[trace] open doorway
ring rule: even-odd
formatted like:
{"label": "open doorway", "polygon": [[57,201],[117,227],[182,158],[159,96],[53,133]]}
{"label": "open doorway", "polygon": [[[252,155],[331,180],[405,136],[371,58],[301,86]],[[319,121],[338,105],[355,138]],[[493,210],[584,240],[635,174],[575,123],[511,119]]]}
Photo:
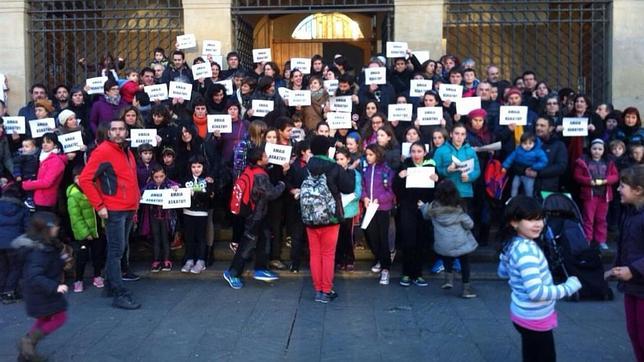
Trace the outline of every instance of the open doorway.
{"label": "open doorway", "polygon": [[323,51],[322,57],[323,56],[325,64],[332,64],[336,55],[341,55],[346,58],[353,69],[360,69],[365,62],[365,51],[363,48],[347,42],[325,42],[322,47]]}

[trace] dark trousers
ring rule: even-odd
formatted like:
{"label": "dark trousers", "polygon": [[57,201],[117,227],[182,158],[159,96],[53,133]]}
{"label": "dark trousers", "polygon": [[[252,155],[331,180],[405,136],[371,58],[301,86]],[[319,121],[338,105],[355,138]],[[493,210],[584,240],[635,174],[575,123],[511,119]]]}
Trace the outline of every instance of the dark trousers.
{"label": "dark trousers", "polygon": [[491,207],[486,192],[484,182],[477,182],[473,185],[474,189],[474,196],[472,200],[472,210],[467,212],[475,222],[474,233],[477,240],[480,244],[485,245],[488,243],[491,220]]}
{"label": "dark trousers", "polygon": [[106,221],[105,229],[107,241],[107,254],[106,271],[107,287],[112,289],[115,294],[122,294],[128,292],[122,280],[121,259],[123,256],[132,226],[134,211],[108,211],[108,217]]}
{"label": "dark trousers", "polygon": [[456,258],[454,257],[442,256],[444,263],[445,271],[452,274],[453,268],[453,264],[455,259],[459,259],[461,266],[461,274],[463,283],[469,283],[470,279],[470,273],[471,273],[470,269],[469,254],[465,254]]}
{"label": "dark trousers", "polygon": [[403,252],[403,257],[402,274],[414,279],[422,276],[422,268],[424,252],[427,245],[430,241],[433,234],[428,221],[424,220],[416,205],[401,205],[399,208],[399,225],[401,240],[399,244]]}
{"label": "dark trousers", "polygon": [[185,214],[183,216],[183,226],[185,250],[186,250],[185,257],[186,261],[191,259],[195,261],[201,260],[205,261],[206,253],[206,246],[207,242],[206,237],[206,233],[208,218],[207,216],[193,216]]}
{"label": "dark trousers", "polygon": [[335,255],[336,264],[345,265],[354,264],[355,260],[353,245],[353,218],[347,218],[342,220],[340,224],[339,230],[338,241],[336,247],[336,257]]}
{"label": "dark trousers", "polygon": [[552,362],[556,361],[556,354],[553,334],[552,330],[548,331],[535,331],[524,328],[513,322],[515,328],[521,334],[522,348],[522,360],[525,362]]}
{"label": "dark trousers", "polygon": [[271,231],[270,248],[270,260],[281,260],[281,249],[283,237],[283,230],[285,222],[287,195],[283,195],[268,204],[268,212],[267,216]]}
{"label": "dark trousers", "polygon": [[105,266],[105,259],[106,243],[104,237],[100,237],[92,240],[83,240],[74,242],[75,263],[75,281],[82,281],[87,263],[91,258],[93,269],[93,277],[97,277],[101,275],[102,271]]}
{"label": "dark trousers", "polygon": [[291,265],[294,269],[299,269],[306,242],[305,226],[302,221],[299,204],[299,201],[292,199],[288,199],[287,216],[288,223],[287,224],[289,234],[291,238],[291,249],[290,253]]}
{"label": "dark trousers", "polygon": [[624,301],[627,331],[633,348],[636,359],[639,362],[644,361],[644,332],[642,326],[644,323],[644,299],[628,294],[624,294]]}
{"label": "dark trousers", "polygon": [[270,229],[266,220],[252,220],[252,214],[246,221],[243,235],[239,245],[231,263],[229,270],[232,276],[238,277],[242,275],[244,270],[245,265],[252,257],[254,251],[255,257],[255,270],[267,269],[268,255],[268,237],[270,237]]}
{"label": "dark trousers", "polygon": [[153,244],[153,261],[169,260],[169,234],[168,221],[163,219],[157,219],[151,216],[150,221],[150,227],[152,236]]}
{"label": "dark trousers", "polygon": [[20,254],[14,249],[0,249],[0,293],[15,292],[18,286],[18,281],[21,275],[23,262],[19,258]]}
{"label": "dark trousers", "polygon": [[390,211],[378,210],[365,231],[365,237],[369,246],[380,264],[382,269],[389,269],[391,265],[391,258],[389,244],[389,233]]}

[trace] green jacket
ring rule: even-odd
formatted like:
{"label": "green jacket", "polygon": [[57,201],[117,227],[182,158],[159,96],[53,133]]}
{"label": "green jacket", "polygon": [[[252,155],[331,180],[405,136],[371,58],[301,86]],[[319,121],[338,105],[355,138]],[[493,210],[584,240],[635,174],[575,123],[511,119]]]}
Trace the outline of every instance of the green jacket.
{"label": "green jacket", "polygon": [[86,239],[90,236],[94,238],[98,238],[96,214],[93,208],[90,204],[87,198],[76,184],[72,184],[67,188],[66,192],[68,203],[68,211],[75,240],[81,241]]}

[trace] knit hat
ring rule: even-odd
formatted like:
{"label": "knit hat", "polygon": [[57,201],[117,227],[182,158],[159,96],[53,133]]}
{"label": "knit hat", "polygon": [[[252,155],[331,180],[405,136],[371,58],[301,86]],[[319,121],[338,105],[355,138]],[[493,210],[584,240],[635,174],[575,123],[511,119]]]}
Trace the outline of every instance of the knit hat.
{"label": "knit hat", "polygon": [[50,113],[54,111],[54,109],[53,105],[51,101],[47,99],[40,99],[35,102],[34,107],[41,107],[45,109],[48,113]]}
{"label": "knit hat", "polygon": [[468,115],[469,119],[480,118],[484,118],[487,116],[487,112],[484,109],[480,108],[478,109],[477,109],[470,111]]}
{"label": "knit hat", "polygon": [[593,140],[592,139],[591,146],[595,144],[599,144],[604,145],[604,141],[601,139],[597,138]]}
{"label": "knit hat", "polygon": [[60,112],[58,116],[58,123],[63,126],[65,126],[67,121],[70,117],[75,116],[75,113],[72,111],[68,109],[65,109]]}
{"label": "knit hat", "polygon": [[176,153],[173,148],[167,147],[165,148],[164,148],[162,152],[162,156],[164,156],[168,154],[170,154],[174,156],[176,156]]}
{"label": "knit hat", "polygon": [[505,100],[507,101],[510,96],[510,95],[515,94],[519,94],[517,95],[521,96],[521,92],[518,88],[514,87],[510,87],[512,88],[509,88],[505,95]]}

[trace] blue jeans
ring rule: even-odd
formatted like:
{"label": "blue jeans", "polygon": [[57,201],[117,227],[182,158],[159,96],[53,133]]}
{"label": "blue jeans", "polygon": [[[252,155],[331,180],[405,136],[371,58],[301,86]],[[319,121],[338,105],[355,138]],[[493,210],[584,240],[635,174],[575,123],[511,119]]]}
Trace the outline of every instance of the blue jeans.
{"label": "blue jeans", "polygon": [[127,292],[122,280],[121,261],[126,245],[128,241],[129,235],[133,222],[134,211],[108,211],[108,216],[105,228],[107,243],[107,260],[105,270],[107,285],[117,296]]}
{"label": "blue jeans", "polygon": [[520,186],[523,185],[524,194],[527,196],[532,197],[534,196],[534,187],[535,179],[524,175],[515,175],[513,179],[512,186],[511,196],[514,197],[518,195]]}

